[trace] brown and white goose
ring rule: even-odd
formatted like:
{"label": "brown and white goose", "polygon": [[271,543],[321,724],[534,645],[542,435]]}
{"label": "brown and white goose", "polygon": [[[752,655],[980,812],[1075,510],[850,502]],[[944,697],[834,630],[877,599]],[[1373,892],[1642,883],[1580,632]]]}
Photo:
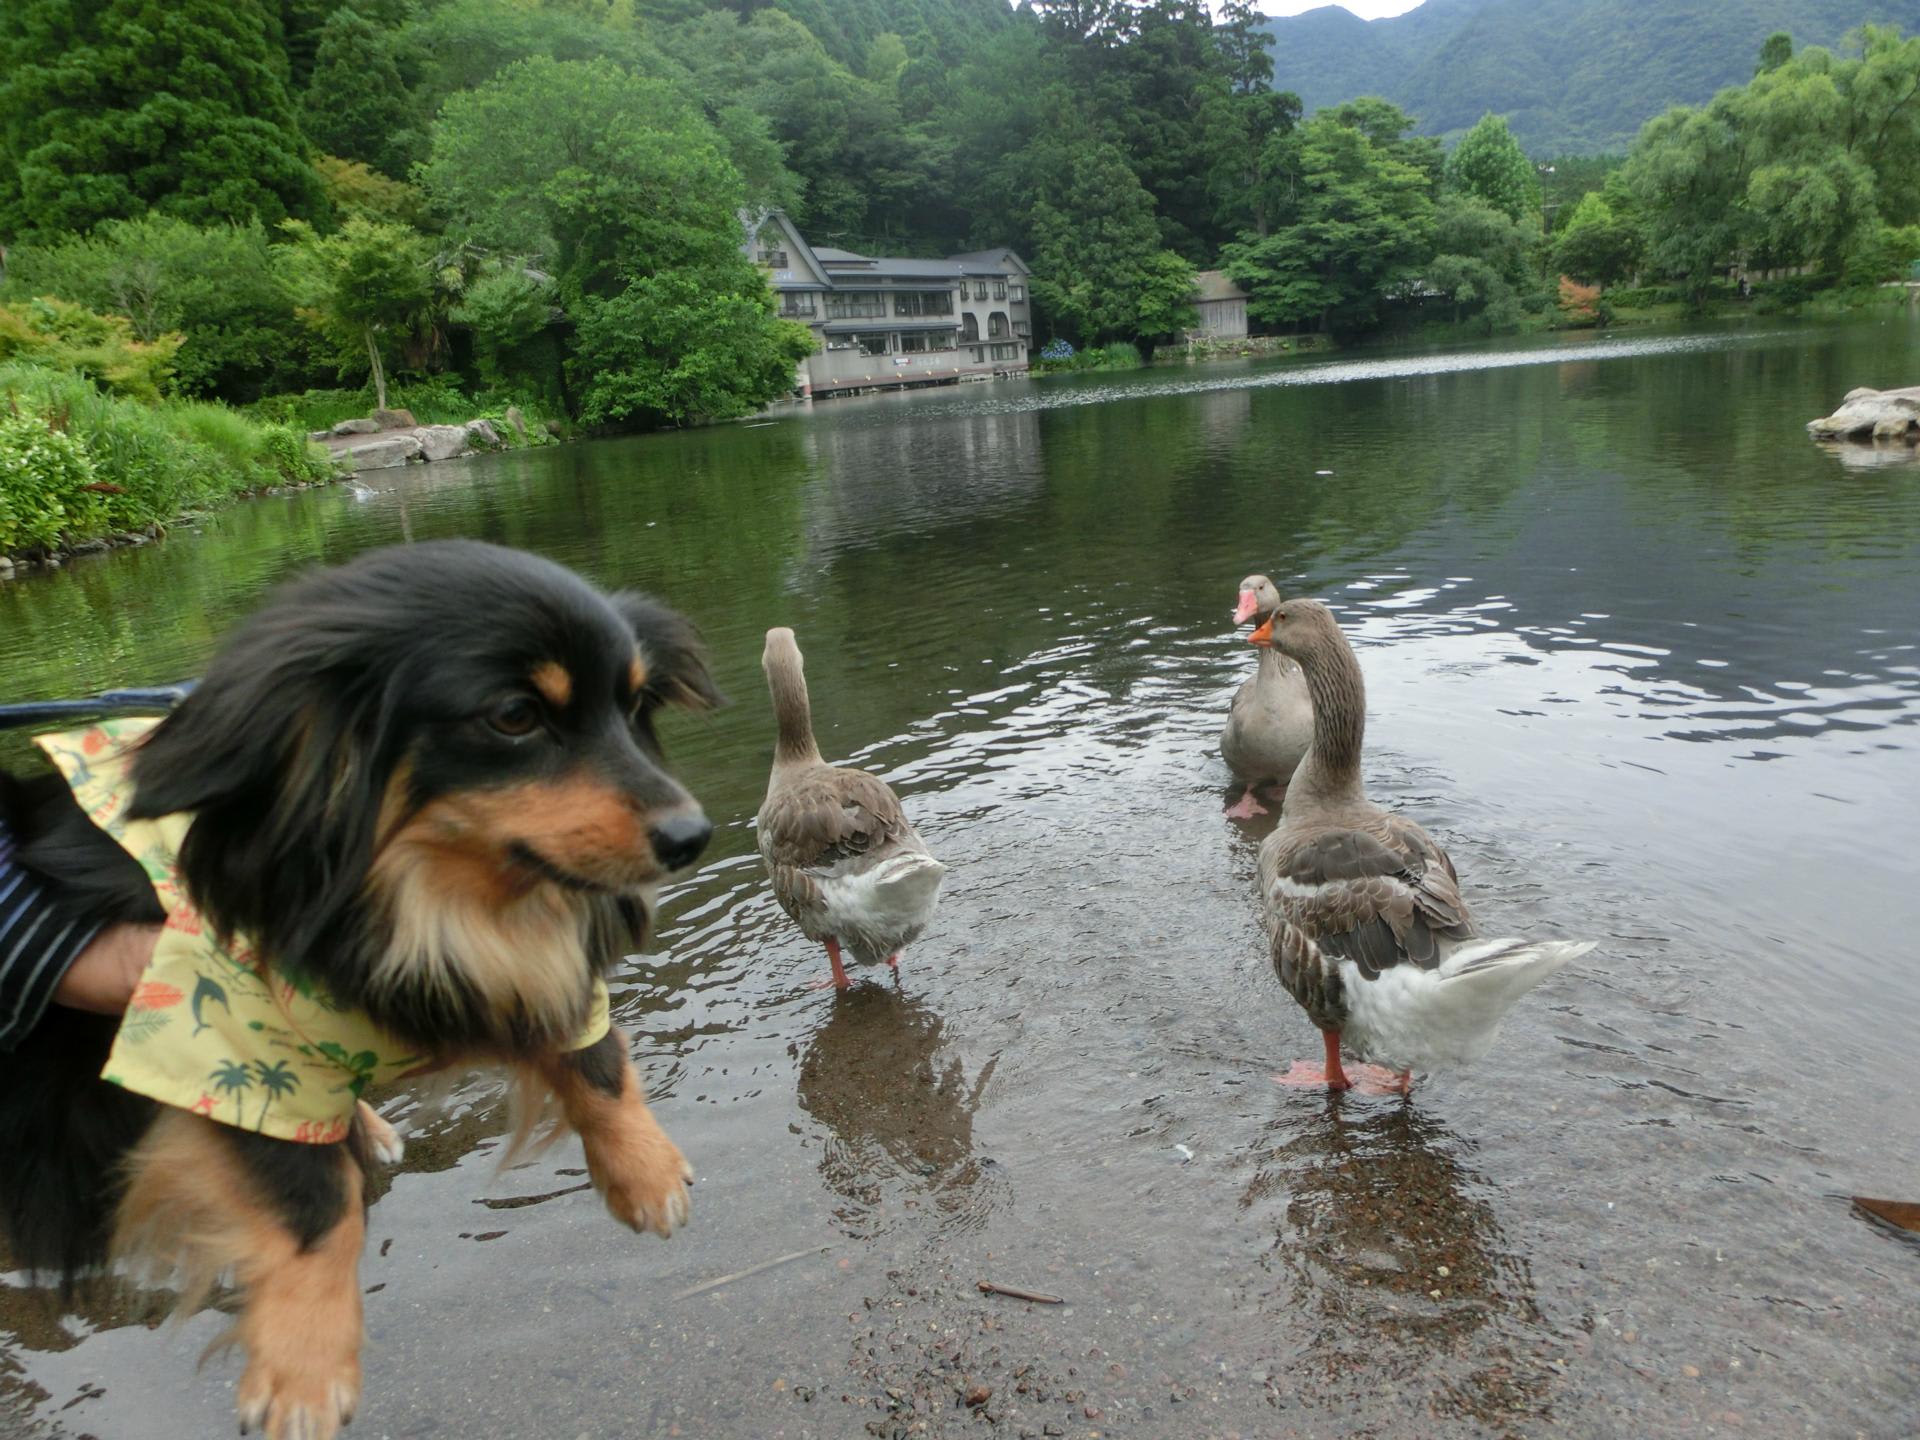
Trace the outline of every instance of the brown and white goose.
{"label": "brown and white goose", "polygon": [[846,988],[850,983],[842,962],[842,948],[862,965],[884,961],[897,969],[900,951],[920,935],[933,914],[946,867],[931,856],[890,787],[874,774],[824,763],[813,734],[802,658],[792,630],[782,627],[768,630],[762,659],[778,722],[775,756],[767,795],[758,813],[758,846],[780,905],[808,938],[827,947],[835,986]]}
{"label": "brown and white goose", "polygon": [[1296,1063],[1281,1081],[1349,1089],[1354,1077],[1341,1063],[1341,1045],[1392,1068],[1353,1067],[1372,1088],[1408,1091],[1413,1070],[1467,1063],[1485,1054],[1502,1019],[1521,997],[1594,943],[1481,938],[1474,927],[1449,857],[1421,827],[1367,800],[1359,766],[1364,735],[1365,691],[1360,665],[1331,612],[1319,601],[1284,600],[1249,639],[1298,661],[1312,697],[1313,743],[1289,785],[1279,825],[1263,844],[1259,859],[1260,885],[1274,963],[1280,979],[1324,1034],[1325,1067]]}
{"label": "brown and white goose", "polygon": [[[1256,669],[1234,695],[1219,749],[1235,780],[1246,788],[1243,797],[1225,813],[1231,818],[1244,819],[1267,813],[1257,796],[1261,785],[1284,789],[1311,743],[1313,721],[1311,700],[1299,665],[1274,649],[1262,647]],[[1262,622],[1280,606],[1280,594],[1272,581],[1264,575],[1250,575],[1241,582],[1233,623]]]}

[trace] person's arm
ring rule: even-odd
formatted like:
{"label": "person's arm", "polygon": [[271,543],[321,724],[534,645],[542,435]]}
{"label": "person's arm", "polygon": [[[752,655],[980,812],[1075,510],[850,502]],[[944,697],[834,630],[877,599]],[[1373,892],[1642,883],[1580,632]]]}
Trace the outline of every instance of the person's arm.
{"label": "person's arm", "polygon": [[99,923],[74,919],[54,905],[40,880],[15,862],[15,839],[0,823],[0,1051],[12,1050],[35,1027],[50,1002],[109,1014],[123,1010],[158,938],[158,926],[116,925],[103,929]]}

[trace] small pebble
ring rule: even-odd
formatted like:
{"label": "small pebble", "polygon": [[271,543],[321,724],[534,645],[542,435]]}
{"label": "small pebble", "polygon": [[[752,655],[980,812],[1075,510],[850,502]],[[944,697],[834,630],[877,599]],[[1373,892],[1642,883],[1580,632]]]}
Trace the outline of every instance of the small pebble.
{"label": "small pebble", "polygon": [[1692,1379],[1696,1379],[1700,1378],[1701,1372],[1697,1367],[1689,1364],[1682,1367],[1682,1374],[1687,1378]]}
{"label": "small pebble", "polygon": [[970,1408],[976,1408],[984,1404],[991,1398],[992,1392],[990,1387],[983,1385],[976,1385],[966,1392],[964,1399],[965,1405]]}

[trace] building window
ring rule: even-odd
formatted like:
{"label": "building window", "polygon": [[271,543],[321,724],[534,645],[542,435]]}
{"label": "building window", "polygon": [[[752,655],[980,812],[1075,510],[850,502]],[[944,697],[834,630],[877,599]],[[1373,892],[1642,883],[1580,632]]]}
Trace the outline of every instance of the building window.
{"label": "building window", "polygon": [[811,319],[816,317],[817,313],[816,299],[814,294],[809,292],[782,292],[779,314],[784,318],[800,318]]}
{"label": "building window", "polygon": [[978,317],[970,312],[962,315],[961,320],[961,340],[968,342],[980,340]]}
{"label": "building window", "polygon": [[992,359],[997,361],[1004,360],[1011,360],[1019,358],[1021,346],[1013,344],[997,344],[990,347]]}
{"label": "building window", "polygon": [[1010,286],[1008,298],[1015,303],[1024,302],[1026,298],[1025,285],[1018,283],[1014,283]]}
{"label": "building window", "polygon": [[983,279],[975,281],[974,290],[974,297],[977,302],[987,299],[988,291],[987,282]]}
{"label": "building window", "polygon": [[827,296],[826,314],[828,319],[881,318],[887,314],[886,296],[884,292],[872,291],[848,291]]}
{"label": "building window", "polygon": [[993,298],[997,300],[1005,300],[1008,296],[1007,283],[1002,279],[996,279],[993,284]]}
{"label": "building window", "polygon": [[984,363],[985,355],[984,347],[974,346],[970,351],[973,363],[977,364]]}
{"label": "building window", "polygon": [[884,332],[856,334],[853,338],[861,353],[868,356],[880,356],[892,353],[891,336]]}
{"label": "building window", "polygon": [[922,353],[955,349],[955,333],[952,329],[914,332],[903,332],[900,337],[902,353]]}
{"label": "building window", "polygon": [[996,311],[989,316],[989,337],[994,338],[1007,338],[1011,333],[1011,329],[1006,312]]}
{"label": "building window", "polygon": [[954,311],[951,291],[912,291],[899,293],[894,296],[894,312],[897,317],[925,317],[951,315]]}
{"label": "building window", "polygon": [[760,263],[775,269],[784,269],[789,268],[789,260],[788,253],[783,249],[763,248],[760,252]]}
{"label": "building window", "polygon": [[1017,320],[1014,327],[1016,334],[1024,340],[1031,338],[1031,325],[1029,321],[1023,320]]}

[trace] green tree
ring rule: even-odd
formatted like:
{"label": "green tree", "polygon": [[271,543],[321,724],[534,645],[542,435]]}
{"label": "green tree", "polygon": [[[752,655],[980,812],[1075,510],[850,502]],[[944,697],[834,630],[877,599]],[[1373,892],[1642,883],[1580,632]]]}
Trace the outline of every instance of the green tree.
{"label": "green tree", "polygon": [[396,32],[377,27],[351,7],[341,7],[328,18],[319,33],[311,79],[302,99],[301,114],[305,132],[321,149],[333,155],[364,162],[392,178],[403,180],[423,147],[414,102],[401,73],[399,41]]}
{"label": "green tree", "polygon": [[335,346],[343,374],[355,372],[362,358],[375,386],[377,407],[387,407],[387,364],[405,340],[430,320],[435,291],[427,240],[409,227],[355,218],[334,235],[322,237],[300,222],[289,222],[290,251],[285,264],[290,292],[300,301],[300,315]]}
{"label": "green tree", "polygon": [[1638,258],[1639,240],[1632,227],[1620,219],[1599,192],[1592,192],[1583,197],[1559,233],[1552,252],[1553,266],[1559,273],[1604,286],[1613,284],[1630,274]]}
{"label": "green tree", "polygon": [[1216,219],[1231,233],[1249,231],[1257,237],[1269,233],[1274,217],[1284,212],[1292,196],[1293,156],[1292,136],[1301,116],[1300,99],[1291,93],[1266,91],[1218,97],[1207,114],[1207,132],[1212,151],[1209,178]]}
{"label": "green tree", "polygon": [[1724,112],[1714,114],[1677,107],[1644,127],[1621,173],[1621,188],[1640,221],[1643,255],[1654,273],[1680,280],[1691,300],[1703,299],[1719,266],[1744,252],[1752,232],[1752,218],[1744,204],[1752,163],[1738,129]]}
{"label": "green tree", "polygon": [[1445,196],[1436,209],[1433,236],[1435,255],[1423,272],[1427,284],[1448,296],[1455,323],[1474,319],[1487,334],[1510,330],[1519,324],[1522,294],[1532,288],[1541,230],[1536,216],[1519,221],[1477,196],[1455,193]]}
{"label": "green tree", "polygon": [[451,310],[450,318],[470,328],[476,361],[485,382],[497,388],[509,387],[515,376],[535,372],[543,360],[549,368],[561,359],[555,351],[557,295],[552,278],[515,259],[491,259],[482,266]]}
{"label": "green tree", "polygon": [[747,414],[794,387],[796,364],[814,349],[814,339],[806,327],[775,318],[772,296],[761,273],[743,260],[716,273],[682,271],[640,276],[611,298],[588,297],[582,302],[574,370],[581,397],[581,418],[590,424],[682,424],[695,419],[725,419]]}
{"label": "green tree", "polygon": [[[537,57],[511,67],[480,90],[450,98],[436,124],[422,182],[451,220],[452,236],[502,253],[538,256],[555,277],[554,296],[575,325],[574,352],[567,363],[581,416],[590,423],[649,425],[744,413],[790,390],[795,360],[812,347],[806,330],[776,319],[765,277],[741,254],[743,185],[720,134],[673,86],[602,61],[566,62]],[[491,308],[497,357],[524,341],[532,316],[527,297],[513,298],[509,282],[498,280],[462,304]]]}
{"label": "green tree", "polygon": [[1270,92],[1273,72],[1272,50],[1274,38],[1253,0],[1227,0],[1220,6],[1217,42],[1234,94],[1245,96]]}
{"label": "green tree", "polygon": [[314,216],[319,208],[319,192],[284,83],[284,58],[270,41],[268,16],[260,0],[36,0],[0,6],[0,233],[13,242],[40,240],[156,210],[201,224]]}
{"label": "green tree", "polygon": [[1488,113],[1467,132],[1447,158],[1445,176],[1448,186],[1475,196],[1500,209],[1516,221],[1540,214],[1541,190],[1536,169],[1510,131],[1506,117]]}
{"label": "green tree", "polygon": [[623,286],[625,276],[711,261],[737,246],[741,185],[713,129],[673,87],[604,61],[566,62],[537,57],[511,67],[481,89],[451,97],[434,126],[430,157],[419,172],[422,184],[449,219],[449,235],[493,251],[537,257],[560,280],[563,305],[580,293],[609,294]]}
{"label": "green tree", "polygon": [[1249,316],[1264,323],[1293,326],[1311,322],[1326,330],[1374,324],[1386,294],[1432,254],[1432,173],[1419,162],[1426,151],[1400,146],[1411,119],[1396,111],[1392,120],[1375,102],[1364,107],[1344,106],[1317,114],[1293,133],[1285,163],[1292,199],[1269,236],[1246,235],[1222,251],[1228,273],[1249,292]]}
{"label": "green tree", "polygon": [[1065,124],[1024,159],[1030,187],[1026,231],[1031,237],[1034,297],[1049,324],[1082,344],[1152,333],[1170,333],[1178,324],[1150,332],[1143,328],[1142,302],[1151,292],[1157,296],[1149,322],[1158,326],[1168,319],[1163,294],[1168,274],[1184,272],[1190,293],[1192,267],[1161,247],[1152,201],[1118,147]]}
{"label": "green tree", "polygon": [[1793,53],[1793,42],[1790,34],[1778,31],[1769,35],[1762,46],[1756,70],[1757,74],[1779,69],[1791,60]]}

